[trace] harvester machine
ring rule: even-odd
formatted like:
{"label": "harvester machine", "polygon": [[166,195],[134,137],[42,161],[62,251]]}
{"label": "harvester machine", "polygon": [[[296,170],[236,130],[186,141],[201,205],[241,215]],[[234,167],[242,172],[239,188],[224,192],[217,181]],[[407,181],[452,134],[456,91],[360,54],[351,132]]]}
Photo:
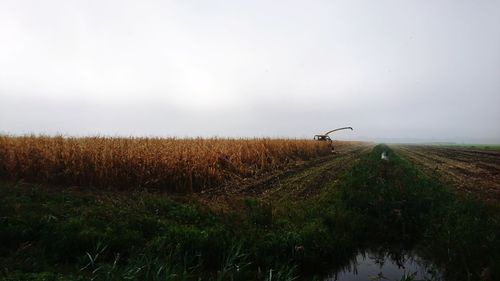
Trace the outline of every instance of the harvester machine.
{"label": "harvester machine", "polygon": [[333,142],[329,135],[330,134],[337,131],[349,129],[352,130],[354,129],[351,127],[341,127],[343,128],[339,128],[326,132],[325,134],[319,135],[315,135],[313,140],[324,141],[328,142],[331,148],[332,152],[334,152],[334,149]]}

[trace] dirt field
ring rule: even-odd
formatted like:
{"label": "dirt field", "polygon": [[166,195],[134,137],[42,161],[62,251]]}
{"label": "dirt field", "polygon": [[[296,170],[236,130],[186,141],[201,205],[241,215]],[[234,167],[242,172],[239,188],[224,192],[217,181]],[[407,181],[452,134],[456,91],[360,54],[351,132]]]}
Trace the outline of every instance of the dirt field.
{"label": "dirt field", "polygon": [[201,200],[214,207],[227,207],[242,198],[249,197],[261,199],[268,202],[273,202],[290,199],[295,199],[299,200],[313,196],[319,193],[326,185],[336,181],[343,172],[354,164],[361,154],[367,153],[373,148],[373,144],[358,142],[337,144],[334,154],[307,162],[302,163],[288,170],[269,175],[261,179],[255,180],[249,179],[220,188],[204,191],[198,195]]}
{"label": "dirt field", "polygon": [[500,151],[485,150],[472,148],[456,147],[430,146],[404,145],[393,146],[395,151],[415,164],[416,167],[429,174],[433,174],[437,173],[444,181],[453,185],[461,192],[478,197],[488,202],[496,203],[500,203]]}

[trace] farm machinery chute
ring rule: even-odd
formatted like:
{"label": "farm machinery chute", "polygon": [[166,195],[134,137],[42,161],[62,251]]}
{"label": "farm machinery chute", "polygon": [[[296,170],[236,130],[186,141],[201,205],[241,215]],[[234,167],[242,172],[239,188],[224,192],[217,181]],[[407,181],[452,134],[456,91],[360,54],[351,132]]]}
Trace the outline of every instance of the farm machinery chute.
{"label": "farm machinery chute", "polygon": [[324,134],[320,135],[315,135],[314,138],[315,140],[322,141],[327,141],[331,147],[332,153],[334,150],[333,142],[332,140],[329,136],[329,134],[330,134],[337,131],[348,129],[353,130],[353,128],[351,127],[341,127],[343,128],[339,128],[332,130],[329,131]]}

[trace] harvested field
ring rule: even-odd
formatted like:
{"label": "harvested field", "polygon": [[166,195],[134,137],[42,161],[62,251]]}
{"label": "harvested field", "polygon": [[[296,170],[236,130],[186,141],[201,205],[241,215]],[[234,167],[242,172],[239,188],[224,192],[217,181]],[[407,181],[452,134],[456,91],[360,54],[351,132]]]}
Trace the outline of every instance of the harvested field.
{"label": "harvested field", "polygon": [[396,151],[404,157],[408,159],[420,169],[429,174],[436,174],[442,178],[445,182],[449,183],[457,188],[459,192],[478,197],[485,201],[500,203],[500,151],[485,150],[473,148],[434,146],[399,145],[394,147]]}
{"label": "harvested field", "polygon": [[[83,186],[91,186],[104,188],[109,187],[120,189],[141,188],[152,188],[158,190],[180,192],[200,191],[209,188],[213,188],[246,179],[258,177],[286,169],[313,159],[332,154],[326,142],[306,140],[276,139],[173,139],[151,138],[112,138],[98,137],[76,138],[24,136],[20,137],[0,136],[0,179],[16,181],[21,180],[28,182]],[[336,143],[341,148],[349,143]]]}
{"label": "harvested field", "polygon": [[219,188],[208,189],[201,192],[199,198],[207,204],[218,209],[227,207],[245,197],[250,197],[270,202],[275,202],[289,200],[295,201],[307,199],[318,195],[325,186],[333,183],[339,180],[343,172],[351,168],[359,159],[362,154],[368,153],[374,147],[371,144],[362,142],[335,142],[335,154],[322,157],[306,162],[298,163],[285,170],[272,173],[264,177],[257,179],[246,178],[241,180]]}

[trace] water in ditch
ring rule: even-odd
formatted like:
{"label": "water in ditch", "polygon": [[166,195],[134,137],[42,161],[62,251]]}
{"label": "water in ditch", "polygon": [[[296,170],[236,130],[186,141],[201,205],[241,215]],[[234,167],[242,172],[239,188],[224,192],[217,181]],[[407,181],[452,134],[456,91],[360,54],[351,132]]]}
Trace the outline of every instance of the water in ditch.
{"label": "water in ditch", "polygon": [[385,252],[364,251],[358,253],[348,264],[336,270],[327,276],[323,281],[346,281],[387,280],[391,281],[410,280],[442,280],[441,275],[435,266],[424,260],[417,255],[410,252],[404,253],[392,254]]}

